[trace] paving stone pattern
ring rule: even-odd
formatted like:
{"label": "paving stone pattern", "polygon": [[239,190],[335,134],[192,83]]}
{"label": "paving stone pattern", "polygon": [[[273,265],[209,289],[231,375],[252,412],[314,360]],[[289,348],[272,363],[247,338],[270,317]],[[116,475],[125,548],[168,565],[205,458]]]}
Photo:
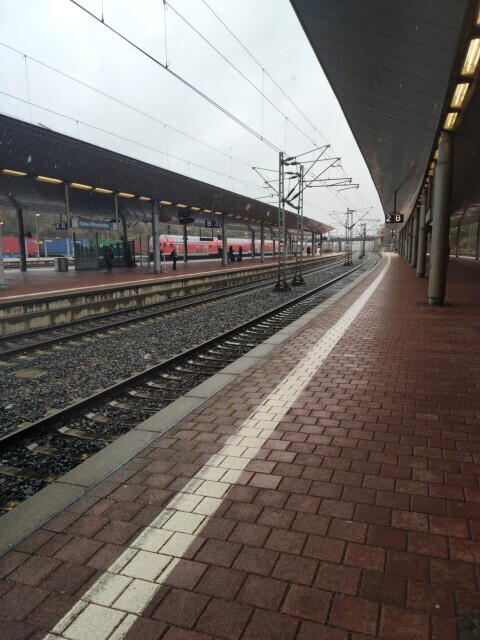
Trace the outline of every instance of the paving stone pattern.
{"label": "paving stone pattern", "polygon": [[[468,260],[451,260],[447,307],[425,307],[427,281],[417,280],[412,269],[396,256],[382,282],[318,370],[305,371],[308,383],[285,413],[274,402],[262,416],[262,404],[352,305],[378,275],[378,270],[319,317],[295,338],[244,374],[83,497],[0,559],[0,629],[6,640],[36,638],[133,638],[172,640],[369,640],[453,640],[475,636],[458,635],[457,619],[464,634],[480,607],[478,564],[480,557],[480,427],[479,264]],[[250,430],[239,444],[230,444],[240,428]],[[68,611],[70,619],[58,626]],[[257,453],[248,459],[247,448]]]}

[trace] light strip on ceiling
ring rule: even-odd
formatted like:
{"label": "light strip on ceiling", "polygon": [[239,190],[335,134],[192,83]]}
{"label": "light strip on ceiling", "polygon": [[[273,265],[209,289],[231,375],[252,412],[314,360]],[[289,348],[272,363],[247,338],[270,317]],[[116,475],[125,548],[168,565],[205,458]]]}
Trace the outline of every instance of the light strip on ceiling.
{"label": "light strip on ceiling", "polygon": [[203,209],[202,212],[205,213],[211,213],[213,212],[209,209]]}
{"label": "light strip on ceiling", "polygon": [[28,174],[24,172],[7,169],[3,169],[2,172],[3,173],[7,175],[19,177],[23,177],[27,175]]}
{"label": "light strip on ceiling", "polygon": [[149,197],[140,196],[139,199],[141,201],[151,201],[151,198]]}
{"label": "light strip on ceiling", "polygon": [[92,190],[98,193],[110,195],[114,193],[113,190],[106,189],[97,187]]}
{"label": "light strip on ceiling", "polygon": [[476,38],[471,41],[467,53],[462,71],[462,75],[470,75],[474,73],[477,65],[480,58],[480,38]]}
{"label": "light strip on ceiling", "polygon": [[467,92],[469,87],[469,83],[461,83],[457,84],[452,100],[451,106],[454,108],[461,108]]}
{"label": "light strip on ceiling", "polygon": [[198,211],[202,210],[198,207],[195,207],[193,206],[189,208],[193,211]]}
{"label": "light strip on ceiling", "polygon": [[177,203],[176,206],[178,208],[183,209],[187,208],[187,205],[181,203]]}
{"label": "light strip on ceiling", "polygon": [[92,190],[93,187],[91,186],[80,183],[73,182],[69,184],[70,187],[83,190]]}
{"label": "light strip on ceiling", "polygon": [[135,196],[136,195],[124,192],[119,192],[116,194],[120,197],[127,198],[134,198]]}
{"label": "light strip on ceiling", "polygon": [[42,182],[45,182],[53,184],[60,184],[63,182],[62,180],[39,175],[35,179]]}
{"label": "light strip on ceiling", "polygon": [[445,129],[450,130],[454,127],[458,114],[457,112],[449,112],[447,116],[444,127]]}
{"label": "light strip on ceiling", "polygon": [[160,200],[160,204],[165,206],[169,206],[172,205],[172,202],[163,200]]}

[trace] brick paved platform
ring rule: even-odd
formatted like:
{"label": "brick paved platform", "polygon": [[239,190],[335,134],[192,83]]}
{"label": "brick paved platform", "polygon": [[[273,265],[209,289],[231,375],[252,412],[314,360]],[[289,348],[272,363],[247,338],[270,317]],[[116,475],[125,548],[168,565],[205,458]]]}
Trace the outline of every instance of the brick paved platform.
{"label": "brick paved platform", "polygon": [[479,264],[469,260],[451,260],[447,307],[425,306],[427,281],[415,279],[414,270],[398,256],[385,258],[376,270],[283,345],[245,372],[84,496],[23,541],[0,560],[0,630],[7,640],[26,638],[206,640],[456,640],[456,618],[480,606],[479,562],[480,558],[480,365]]}
{"label": "brick paved platform", "polygon": [[[43,295],[63,293],[79,293],[86,291],[106,289],[129,284],[148,284],[162,279],[204,274],[233,269],[261,267],[259,256],[253,260],[247,257],[242,263],[233,263],[223,268],[219,259],[201,261],[177,262],[177,271],[173,271],[172,262],[167,262],[165,271],[161,274],[152,274],[152,267],[114,268],[112,272],[108,272],[104,269],[96,271],[76,271],[71,265],[68,272],[55,272],[53,268],[32,268],[25,272],[17,270],[5,270],[6,289],[0,292],[0,303],[27,300]],[[279,259],[271,257],[265,259],[265,264],[273,264]]]}

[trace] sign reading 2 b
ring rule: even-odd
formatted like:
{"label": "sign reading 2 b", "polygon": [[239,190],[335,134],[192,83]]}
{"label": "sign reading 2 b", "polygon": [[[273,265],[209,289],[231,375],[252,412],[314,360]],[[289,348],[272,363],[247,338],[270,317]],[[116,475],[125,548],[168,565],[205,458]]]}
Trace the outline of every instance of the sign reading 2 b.
{"label": "sign reading 2 b", "polygon": [[404,214],[396,213],[392,213],[390,214],[386,214],[385,217],[385,222],[388,223],[403,223],[404,221]]}

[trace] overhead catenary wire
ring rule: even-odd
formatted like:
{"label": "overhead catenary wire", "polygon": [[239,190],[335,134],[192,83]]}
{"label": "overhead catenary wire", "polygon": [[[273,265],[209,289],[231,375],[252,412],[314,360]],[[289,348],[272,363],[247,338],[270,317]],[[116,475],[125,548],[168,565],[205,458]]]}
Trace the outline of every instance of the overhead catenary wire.
{"label": "overhead catenary wire", "polygon": [[[102,21],[93,13],[84,7],[76,0],[70,0],[70,2],[79,8],[96,21],[103,25],[120,38],[174,77],[179,81],[196,93],[227,116],[276,152],[281,151],[278,147],[226,109],[209,97],[203,92],[164,64],[152,55],[107,23]],[[345,203],[349,204],[348,200],[334,190],[328,189],[337,199],[341,199]],[[172,5],[168,4],[169,7],[173,9]],[[340,170],[344,171],[343,166]]]}
{"label": "overhead catenary wire", "polygon": [[132,105],[129,104],[122,100],[104,92],[97,88],[38,59],[26,54],[11,46],[1,41],[0,45],[39,65],[72,81],[118,104],[171,130],[190,139],[197,143],[202,145],[211,150],[230,158],[232,157],[237,162],[247,167],[251,168],[251,163],[245,161],[232,155],[177,128],[172,126]]}
{"label": "overhead catenary wire", "polygon": [[185,159],[168,153],[159,149],[126,137],[89,123],[79,120],[43,106],[33,103],[29,103],[29,101],[0,90],[0,94],[23,103],[53,114],[64,118],[81,125],[117,138],[155,152],[173,159],[199,168],[243,184],[248,184],[258,190],[262,190],[261,186],[257,184],[246,182],[245,180],[237,178],[211,168],[189,161]]}
{"label": "overhead catenary wire", "polygon": [[135,49],[184,85],[217,109],[237,124],[278,153],[280,150],[275,144],[271,142],[251,127],[207,95],[197,87],[178,74],[168,67],[154,56],[128,38],[106,22],[102,22],[95,14],[83,6],[76,0],[69,1],[88,15],[94,20],[106,28]]}

